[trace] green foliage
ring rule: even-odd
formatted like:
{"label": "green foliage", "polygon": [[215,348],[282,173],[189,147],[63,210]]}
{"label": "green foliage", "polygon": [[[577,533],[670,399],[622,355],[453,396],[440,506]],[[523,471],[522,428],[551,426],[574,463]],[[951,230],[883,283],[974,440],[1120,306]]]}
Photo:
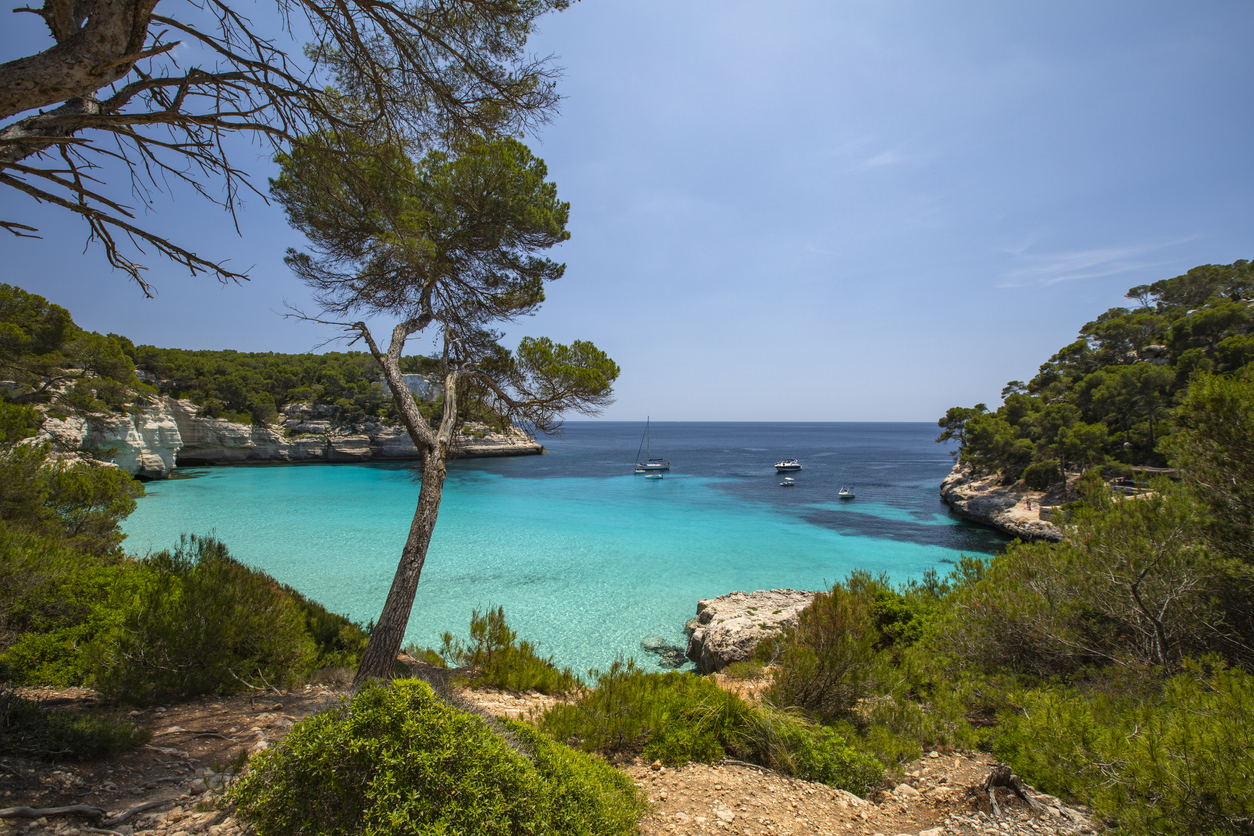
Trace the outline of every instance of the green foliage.
{"label": "green foliage", "polygon": [[1197,501],[1184,488],[1162,480],[1151,495],[1115,501],[1095,474],[1081,485],[1085,500],[1075,505],[1067,516],[1068,539],[1061,543],[1013,544],[986,566],[979,580],[955,592],[945,616],[927,640],[937,652],[946,652],[973,670],[1018,672],[1044,676],[1076,673],[1087,667],[1112,663],[1177,668],[1189,656],[1216,647],[1230,631],[1216,605],[1216,593],[1230,581],[1225,567],[1200,544],[1202,517]]}
{"label": "green foliage", "polygon": [[[340,424],[358,422],[371,418],[396,421],[396,409],[381,381],[377,364],[369,354],[361,352],[331,352],[320,354],[251,353],[234,351],[196,351],[158,348],[145,345],[132,349],[136,366],[160,379],[165,390],[175,397],[186,398],[199,406],[203,415],[259,424],[273,423],[281,409],[293,404],[307,403],[326,408],[329,419]],[[424,358],[402,357],[402,366],[425,369],[432,362]]]}
{"label": "green foliage", "polygon": [[350,668],[356,666],[368,640],[368,633],[361,625],[342,615],[330,613],[324,606],[307,598],[290,586],[283,585],[282,589],[303,613],[306,631],[314,643],[317,655],[315,668]]}
{"label": "green foliage", "polygon": [[476,669],[476,676],[470,681],[474,687],[496,687],[518,691],[534,690],[546,694],[565,694],[580,686],[580,680],[570,669],[557,667],[551,658],[540,657],[530,642],[518,639],[516,633],[507,625],[502,607],[489,608],[485,614],[476,609],[472,612],[469,644],[461,642],[450,633],[443,634],[443,646],[438,653],[429,649],[420,653],[437,657],[444,663],[470,666]]}
{"label": "green foliage", "polygon": [[540,728],[554,737],[591,752],[612,755],[641,753],[647,759],[674,765],[692,761],[715,762],[728,755],[809,780],[821,781],[860,794],[883,778],[883,767],[845,737],[828,728],[812,724],[796,713],[777,709],[768,704],[751,705],[705,678],[679,672],[657,673],[640,671],[633,663],[615,662],[607,672],[596,672],[596,687],[584,693],[576,703],[555,705],[540,719]]}
{"label": "green foliage", "polygon": [[75,761],[90,760],[115,755],[140,745],[151,739],[151,731],[111,715],[97,712],[75,712],[46,708],[7,689],[0,689],[0,750],[13,755],[57,761],[71,760]]}
{"label": "green foliage", "polygon": [[816,595],[812,604],[800,613],[796,630],[783,643],[774,682],[767,694],[777,704],[799,707],[824,720],[829,721],[848,717],[859,700],[871,693],[873,669],[880,635],[876,625],[875,600],[870,590],[865,588],[851,590],[838,583],[828,592]]}
{"label": "green foliage", "polygon": [[[959,440],[961,459],[980,470],[1012,476],[1052,458],[1062,471],[1083,470],[1112,460],[1129,464],[1165,464],[1157,443],[1171,433],[1173,404],[1197,374],[1211,371],[1236,372],[1254,360],[1254,315],[1249,304],[1250,264],[1243,260],[1230,265],[1204,265],[1175,278],[1131,289],[1127,296],[1142,303],[1140,309],[1113,308],[1081,327],[1079,340],[1059,350],[1029,383],[1016,382],[1004,391],[1004,406],[989,414],[982,403],[972,408],[954,407],[937,423],[946,430],[937,441]],[[1040,485],[1044,475],[1031,471]]]}
{"label": "green foliage", "polygon": [[994,751],[1029,781],[1053,792],[1081,799],[1102,816],[1113,818],[1127,832],[1153,834],[1254,834],[1254,773],[1250,768],[1250,753],[1254,748],[1254,676],[1217,664],[1209,674],[1196,665],[1155,688],[1106,693],[1085,693],[1071,688],[1047,687],[1019,693],[1015,710],[1006,714],[994,737]]}
{"label": "green foliage", "polygon": [[1020,477],[1032,490],[1045,491],[1062,480],[1062,476],[1056,463],[1052,461],[1044,461],[1031,464],[1023,471]]}
{"label": "green foliage", "polygon": [[119,408],[133,400],[132,392],[143,388],[134,374],[134,366],[124,351],[129,342],[115,335],[106,336],[84,331],[74,324],[69,312],[39,296],[7,284],[0,284],[0,373],[15,386],[9,400],[25,403],[58,403],[62,410],[93,412]]}
{"label": "green foliage", "polygon": [[1205,374],[1194,382],[1183,401],[1176,419],[1180,429],[1170,446],[1171,458],[1183,471],[1184,477],[1206,504],[1211,517],[1207,540],[1219,552],[1251,565],[1254,552],[1254,380],[1249,377],[1235,379]]}
{"label": "green foliage", "polygon": [[92,650],[96,688],[112,699],[141,704],[211,693],[232,693],[250,685],[286,685],[310,671],[317,651],[306,629],[303,610],[271,577],[237,563],[218,540],[188,535],[174,552],[161,552],[147,559],[145,583],[123,611],[119,628],[96,641]]}
{"label": "green foliage", "polygon": [[586,755],[567,749],[522,724],[505,722],[502,727],[438,701],[427,684],[413,680],[399,680],[386,687],[372,682],[341,708],[316,715],[294,726],[283,743],[254,757],[249,770],[229,793],[240,815],[262,836],[418,833],[485,836],[493,834],[626,834],[636,832],[636,821],[645,810],[642,798],[624,775]]}
{"label": "green foliage", "polygon": [[0,520],[36,532],[59,538],[68,544],[101,555],[115,552],[125,536],[117,526],[134,510],[136,498],[144,494],[143,486],[119,468],[87,462],[64,463],[50,460],[50,446],[15,443],[34,434],[37,418],[33,409],[0,401]]}
{"label": "green foliage", "polygon": [[129,561],[107,561],[67,546],[60,539],[0,523],[0,680],[17,685],[50,685],[60,687],[85,684],[89,670],[81,649],[98,636],[113,629],[120,619],[120,608],[137,591],[142,576]]}

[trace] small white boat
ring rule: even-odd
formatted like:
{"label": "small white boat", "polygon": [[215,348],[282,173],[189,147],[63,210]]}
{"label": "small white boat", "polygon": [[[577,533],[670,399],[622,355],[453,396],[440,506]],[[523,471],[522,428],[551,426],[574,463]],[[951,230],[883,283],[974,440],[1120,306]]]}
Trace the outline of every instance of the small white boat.
{"label": "small white boat", "polygon": [[794,458],[789,458],[776,463],[775,467],[778,473],[800,471],[802,467],[798,460]]}
{"label": "small white boat", "polygon": [[654,471],[650,472],[645,472],[645,479],[660,479],[664,478],[664,474],[659,471]]}
{"label": "small white boat", "polygon": [[843,500],[848,499],[855,499],[855,492],[850,488],[846,487],[842,487],[838,493],[838,497]]}
{"label": "small white boat", "polygon": [[796,485],[795,480],[791,477],[785,477],[783,481],[780,482],[780,485],[784,487],[792,487]]}

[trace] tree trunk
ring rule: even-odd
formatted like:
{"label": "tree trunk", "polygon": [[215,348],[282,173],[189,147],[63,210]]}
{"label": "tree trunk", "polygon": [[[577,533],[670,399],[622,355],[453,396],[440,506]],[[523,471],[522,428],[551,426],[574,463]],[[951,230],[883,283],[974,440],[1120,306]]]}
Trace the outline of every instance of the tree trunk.
{"label": "tree trunk", "polygon": [[439,432],[433,435],[418,410],[404,382],[399,363],[402,350],[409,335],[424,328],[426,324],[423,320],[408,320],[395,326],[388,352],[381,351],[364,323],[357,323],[354,327],[362,336],[382,369],[402,421],[415,445],[423,453],[422,478],[418,503],[397,570],[383,609],[374,627],[352,685],[354,692],[372,678],[386,678],[390,676],[405,633],[430,540],[437,520],[443,485],[447,474],[446,463],[455,429],[458,406],[457,389],[460,372],[453,371],[446,374],[443,416]]}
{"label": "tree trunk", "polygon": [[425,456],[418,503],[401,558],[383,609],[373,630],[352,685],[354,692],[372,678],[389,678],[404,637],[430,540],[436,523],[446,470],[445,462],[437,450]]}

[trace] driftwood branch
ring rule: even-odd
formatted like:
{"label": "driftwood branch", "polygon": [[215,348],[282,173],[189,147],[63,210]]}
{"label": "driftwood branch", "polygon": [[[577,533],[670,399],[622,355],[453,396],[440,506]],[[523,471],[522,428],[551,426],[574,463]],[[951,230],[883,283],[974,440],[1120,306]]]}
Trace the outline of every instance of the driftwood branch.
{"label": "driftwood branch", "polygon": [[161,799],[157,800],[145,802],[130,808],[116,816],[100,823],[102,828],[110,828],[118,826],[138,814],[157,807],[173,803],[173,799]]}
{"label": "driftwood branch", "polygon": [[16,807],[0,809],[0,818],[25,818],[34,819],[48,817],[73,816],[80,816],[94,820],[98,820],[107,815],[106,811],[100,808],[88,805],[73,805],[64,807],[44,808]]}
{"label": "driftwood branch", "polygon": [[1027,794],[1026,789],[1021,779],[1013,773],[1010,767],[1005,764],[1001,764],[994,768],[979,786],[980,790],[987,793],[987,797],[990,803],[992,815],[996,817],[1001,817],[1001,811],[996,799],[995,789],[1002,786],[1012,791],[1034,811],[1044,810],[1043,806]]}

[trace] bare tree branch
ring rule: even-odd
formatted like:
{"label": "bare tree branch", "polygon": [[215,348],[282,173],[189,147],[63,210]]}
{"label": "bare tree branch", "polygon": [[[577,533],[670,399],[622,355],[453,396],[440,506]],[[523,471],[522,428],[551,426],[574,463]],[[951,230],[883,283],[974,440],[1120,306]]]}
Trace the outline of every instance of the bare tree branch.
{"label": "bare tree branch", "polygon": [[[113,158],[129,166],[132,193],[146,200],[169,189],[169,177],[235,214],[242,190],[258,194],[246,171],[230,162],[224,140],[238,133],[255,137],[276,151],[300,144],[301,137],[364,133],[413,148],[435,145],[458,146],[466,137],[483,133],[529,131],[546,122],[556,107],[555,72],[548,59],[531,59],[524,53],[526,40],[540,14],[565,7],[567,0],[428,0],[276,0],[282,23],[276,32],[262,31],[225,0],[198,0],[187,15],[156,14],[157,0],[45,0],[43,7],[20,9],[42,17],[54,43],[44,51],[0,65],[0,124],[0,183],[42,201],[70,210],[87,221],[91,239],[104,244],[106,258],[150,293],[138,264],[120,252],[107,228],[124,229],[134,242],[145,241],[194,274],[204,271],[230,282],[247,278],[119,218],[122,201],[105,193],[81,173]],[[328,167],[350,163],[360,151],[325,142],[317,146]],[[49,152],[71,148],[77,176],[65,177]],[[38,231],[14,220],[0,220],[0,227],[23,238]],[[173,54],[180,43],[201,57],[184,69]],[[300,54],[298,39],[312,38],[305,57]],[[221,197],[210,193],[214,181],[221,182]]]}

